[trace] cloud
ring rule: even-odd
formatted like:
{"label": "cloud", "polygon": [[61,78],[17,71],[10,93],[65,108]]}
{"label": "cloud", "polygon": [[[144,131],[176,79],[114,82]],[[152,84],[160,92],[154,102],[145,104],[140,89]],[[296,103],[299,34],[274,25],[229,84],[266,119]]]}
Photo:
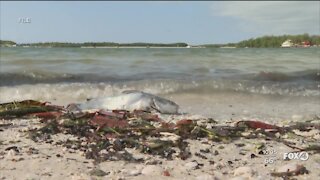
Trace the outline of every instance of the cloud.
{"label": "cloud", "polygon": [[320,28],[320,2],[296,2],[298,1],[290,2],[278,2],[274,1],[264,2],[248,2],[241,1],[237,2],[214,2],[212,6],[213,14],[217,16],[229,17],[237,20],[237,25],[245,31],[249,31],[254,32],[260,34],[297,34],[302,33],[319,34]]}

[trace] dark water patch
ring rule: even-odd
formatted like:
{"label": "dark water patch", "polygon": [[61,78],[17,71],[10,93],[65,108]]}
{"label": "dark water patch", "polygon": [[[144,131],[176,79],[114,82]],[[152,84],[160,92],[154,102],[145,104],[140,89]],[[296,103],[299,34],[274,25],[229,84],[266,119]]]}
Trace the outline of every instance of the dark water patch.
{"label": "dark water patch", "polygon": [[[59,74],[31,73],[0,73],[0,86],[9,86],[27,84],[32,84],[45,83],[49,84],[60,83],[65,83],[86,82],[91,82],[95,83],[100,82],[109,82],[122,80],[118,77],[112,76],[105,76],[103,77],[92,74],[76,74],[78,75],[70,74]],[[121,79],[124,80],[126,79]]]}
{"label": "dark water patch", "polygon": [[35,84],[44,83],[48,84],[65,83],[110,83],[125,82],[142,80],[147,79],[151,80],[162,79],[185,79],[189,77],[189,74],[185,73],[178,73],[170,72],[166,73],[160,72],[148,72],[130,75],[103,75],[90,73],[81,74],[77,74],[57,73],[37,71],[37,72],[8,73],[0,73],[0,86],[8,86],[28,84]]}
{"label": "dark water patch", "polygon": [[99,60],[95,59],[20,59],[14,60],[10,59],[12,60],[2,60],[1,64],[2,63],[4,65],[14,65],[21,66],[26,65],[30,66],[33,65],[37,66],[41,65],[58,64],[72,63],[77,64],[101,64],[101,62]]}
{"label": "dark water patch", "polygon": [[257,81],[270,81],[279,82],[298,81],[320,81],[320,70],[313,69],[315,70],[309,70],[293,72],[288,73],[276,72],[261,71],[261,72],[253,74],[248,74],[241,76],[244,79],[252,80]]}

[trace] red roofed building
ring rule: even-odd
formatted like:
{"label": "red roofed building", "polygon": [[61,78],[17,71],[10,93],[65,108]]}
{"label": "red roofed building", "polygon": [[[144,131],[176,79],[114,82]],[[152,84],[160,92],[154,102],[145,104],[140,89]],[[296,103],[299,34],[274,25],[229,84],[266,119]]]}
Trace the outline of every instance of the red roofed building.
{"label": "red roofed building", "polygon": [[302,43],[304,48],[305,47],[310,47],[311,45],[312,44],[308,41],[304,41]]}

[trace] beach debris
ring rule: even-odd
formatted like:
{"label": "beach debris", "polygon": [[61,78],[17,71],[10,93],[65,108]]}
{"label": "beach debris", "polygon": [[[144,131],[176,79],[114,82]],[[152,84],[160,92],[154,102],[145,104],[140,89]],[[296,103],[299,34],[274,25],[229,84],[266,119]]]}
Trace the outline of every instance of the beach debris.
{"label": "beach debris", "polygon": [[[212,119],[202,117],[189,119],[184,116],[176,116],[174,121],[167,119],[156,111],[146,108],[150,103],[161,112],[168,112],[170,108],[176,113],[177,109],[175,105],[159,97],[138,91],[128,91],[119,96],[112,98],[119,98],[137,107],[145,107],[140,109],[120,108],[113,109],[103,108],[96,104],[98,109],[89,111],[71,111],[67,108],[53,105],[47,102],[42,102],[30,100],[0,104],[0,118],[5,122],[9,121],[13,118],[25,119],[38,118],[43,125],[38,128],[28,130],[29,137],[34,141],[38,142],[53,143],[53,142],[52,135],[60,133],[71,135],[76,138],[54,143],[65,147],[68,152],[80,151],[87,159],[93,159],[96,164],[105,161],[117,161],[121,160],[131,162],[144,162],[151,165],[146,157],[149,156],[157,157],[169,160],[176,158],[183,160],[187,160],[193,155],[199,158],[210,160],[208,153],[212,152],[210,155],[218,156],[225,147],[221,144],[214,149],[200,149],[200,152],[191,153],[188,141],[188,139],[198,140],[203,139],[207,142],[213,141],[219,143],[229,143],[239,139],[259,139],[270,140],[282,143],[291,148],[298,151],[311,151],[314,153],[320,153],[320,145],[317,137],[319,133],[319,120],[315,119],[304,122],[297,122],[284,126],[279,126],[266,123],[259,121],[238,121],[235,125],[225,124],[220,124]],[[255,154],[240,151],[240,154],[248,154],[252,158],[256,158],[263,154],[265,147],[263,143],[257,145]],[[199,168],[201,164],[191,161],[186,168]],[[243,147],[247,144],[234,144],[238,147]],[[37,151],[30,150],[30,154]],[[213,164],[218,167],[219,162]],[[160,175],[164,170],[159,170]],[[88,101],[88,105],[93,102]],[[10,125],[4,126],[10,128]],[[96,102],[100,102],[97,98]]]}
{"label": "beach debris", "polygon": [[115,96],[103,97],[92,99],[84,103],[78,105],[78,109],[83,110],[97,109],[112,110],[125,110],[130,111],[137,110],[150,111],[148,112],[154,111],[166,114],[177,114],[178,112],[179,106],[174,102],[161,97],[140,91],[133,90],[123,91],[120,95]]}
{"label": "beach debris", "polygon": [[0,127],[4,128],[9,127],[13,125],[12,123],[2,123],[1,122]]}
{"label": "beach debris", "polygon": [[110,173],[107,173],[100,169],[95,168],[89,172],[91,174],[89,175],[101,177],[108,175]]}
{"label": "beach debris", "polygon": [[206,156],[200,153],[196,152],[194,155],[200,158],[204,159],[208,159]]}
{"label": "beach debris", "polygon": [[162,172],[163,176],[171,176],[168,170],[165,170]]}
{"label": "beach debris", "polygon": [[12,150],[16,152],[17,153],[19,153],[19,148],[16,146],[11,146],[7,148],[6,147],[5,151],[9,151]]}
{"label": "beach debris", "polygon": [[302,174],[308,174],[309,172],[306,168],[306,167],[300,164],[295,163],[291,163],[282,166],[278,168],[273,172],[272,171],[271,175],[277,177],[281,177],[285,178],[290,176],[294,176]]}
{"label": "beach debris", "polygon": [[257,129],[261,129],[268,130],[266,129],[275,130],[281,130],[281,128],[277,126],[269,124],[259,121],[240,121],[236,123],[237,128],[238,127],[247,126],[248,128]]}
{"label": "beach debris", "polygon": [[108,128],[124,128],[129,126],[128,121],[126,121],[122,119],[106,115],[107,114],[96,114],[89,120],[89,124],[90,124],[97,127],[97,130],[102,129],[105,127]]}
{"label": "beach debris", "polygon": [[31,100],[26,100],[18,102],[13,101],[15,102],[4,103],[0,104],[0,118],[7,119],[9,118],[20,117],[27,115],[31,115],[34,113],[39,113],[55,111],[61,111],[63,108],[59,106],[50,105],[46,102],[42,102]]}
{"label": "beach debris", "polygon": [[5,103],[0,104],[0,109],[1,111],[11,109],[13,109],[17,107],[26,106],[44,106],[48,103],[46,102],[41,102],[33,100],[24,100],[19,102],[17,101],[16,101]]}
{"label": "beach debris", "polygon": [[40,112],[28,114],[32,117],[36,117],[39,118],[43,121],[53,119],[59,118],[63,113],[58,111],[53,111],[49,112]]}
{"label": "beach debris", "polygon": [[250,158],[253,159],[253,158],[257,158],[258,156],[253,153],[251,155],[250,153]]}
{"label": "beach debris", "polygon": [[210,149],[208,148],[204,148],[206,149],[200,149],[200,152],[203,153],[210,153]]}
{"label": "beach debris", "polygon": [[25,152],[29,155],[36,154],[39,154],[39,150],[32,147],[31,147]]}
{"label": "beach debris", "polygon": [[312,129],[315,129],[320,130],[320,121],[316,121],[314,122],[297,122],[289,126],[288,128],[292,130],[293,129],[295,129],[301,131],[308,131]]}

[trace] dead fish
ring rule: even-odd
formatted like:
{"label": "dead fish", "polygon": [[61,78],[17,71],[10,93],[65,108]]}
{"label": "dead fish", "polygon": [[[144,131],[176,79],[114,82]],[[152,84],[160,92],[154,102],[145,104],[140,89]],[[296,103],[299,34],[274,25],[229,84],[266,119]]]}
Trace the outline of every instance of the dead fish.
{"label": "dead fish", "polygon": [[151,94],[140,91],[132,90],[127,91],[123,91],[120,95],[114,96],[95,98],[81,104],[77,104],[78,109],[83,110],[97,109],[114,110],[126,110],[130,111],[137,110],[152,111],[156,111],[165,114],[177,114],[178,112],[179,106],[174,102],[164,98]]}

